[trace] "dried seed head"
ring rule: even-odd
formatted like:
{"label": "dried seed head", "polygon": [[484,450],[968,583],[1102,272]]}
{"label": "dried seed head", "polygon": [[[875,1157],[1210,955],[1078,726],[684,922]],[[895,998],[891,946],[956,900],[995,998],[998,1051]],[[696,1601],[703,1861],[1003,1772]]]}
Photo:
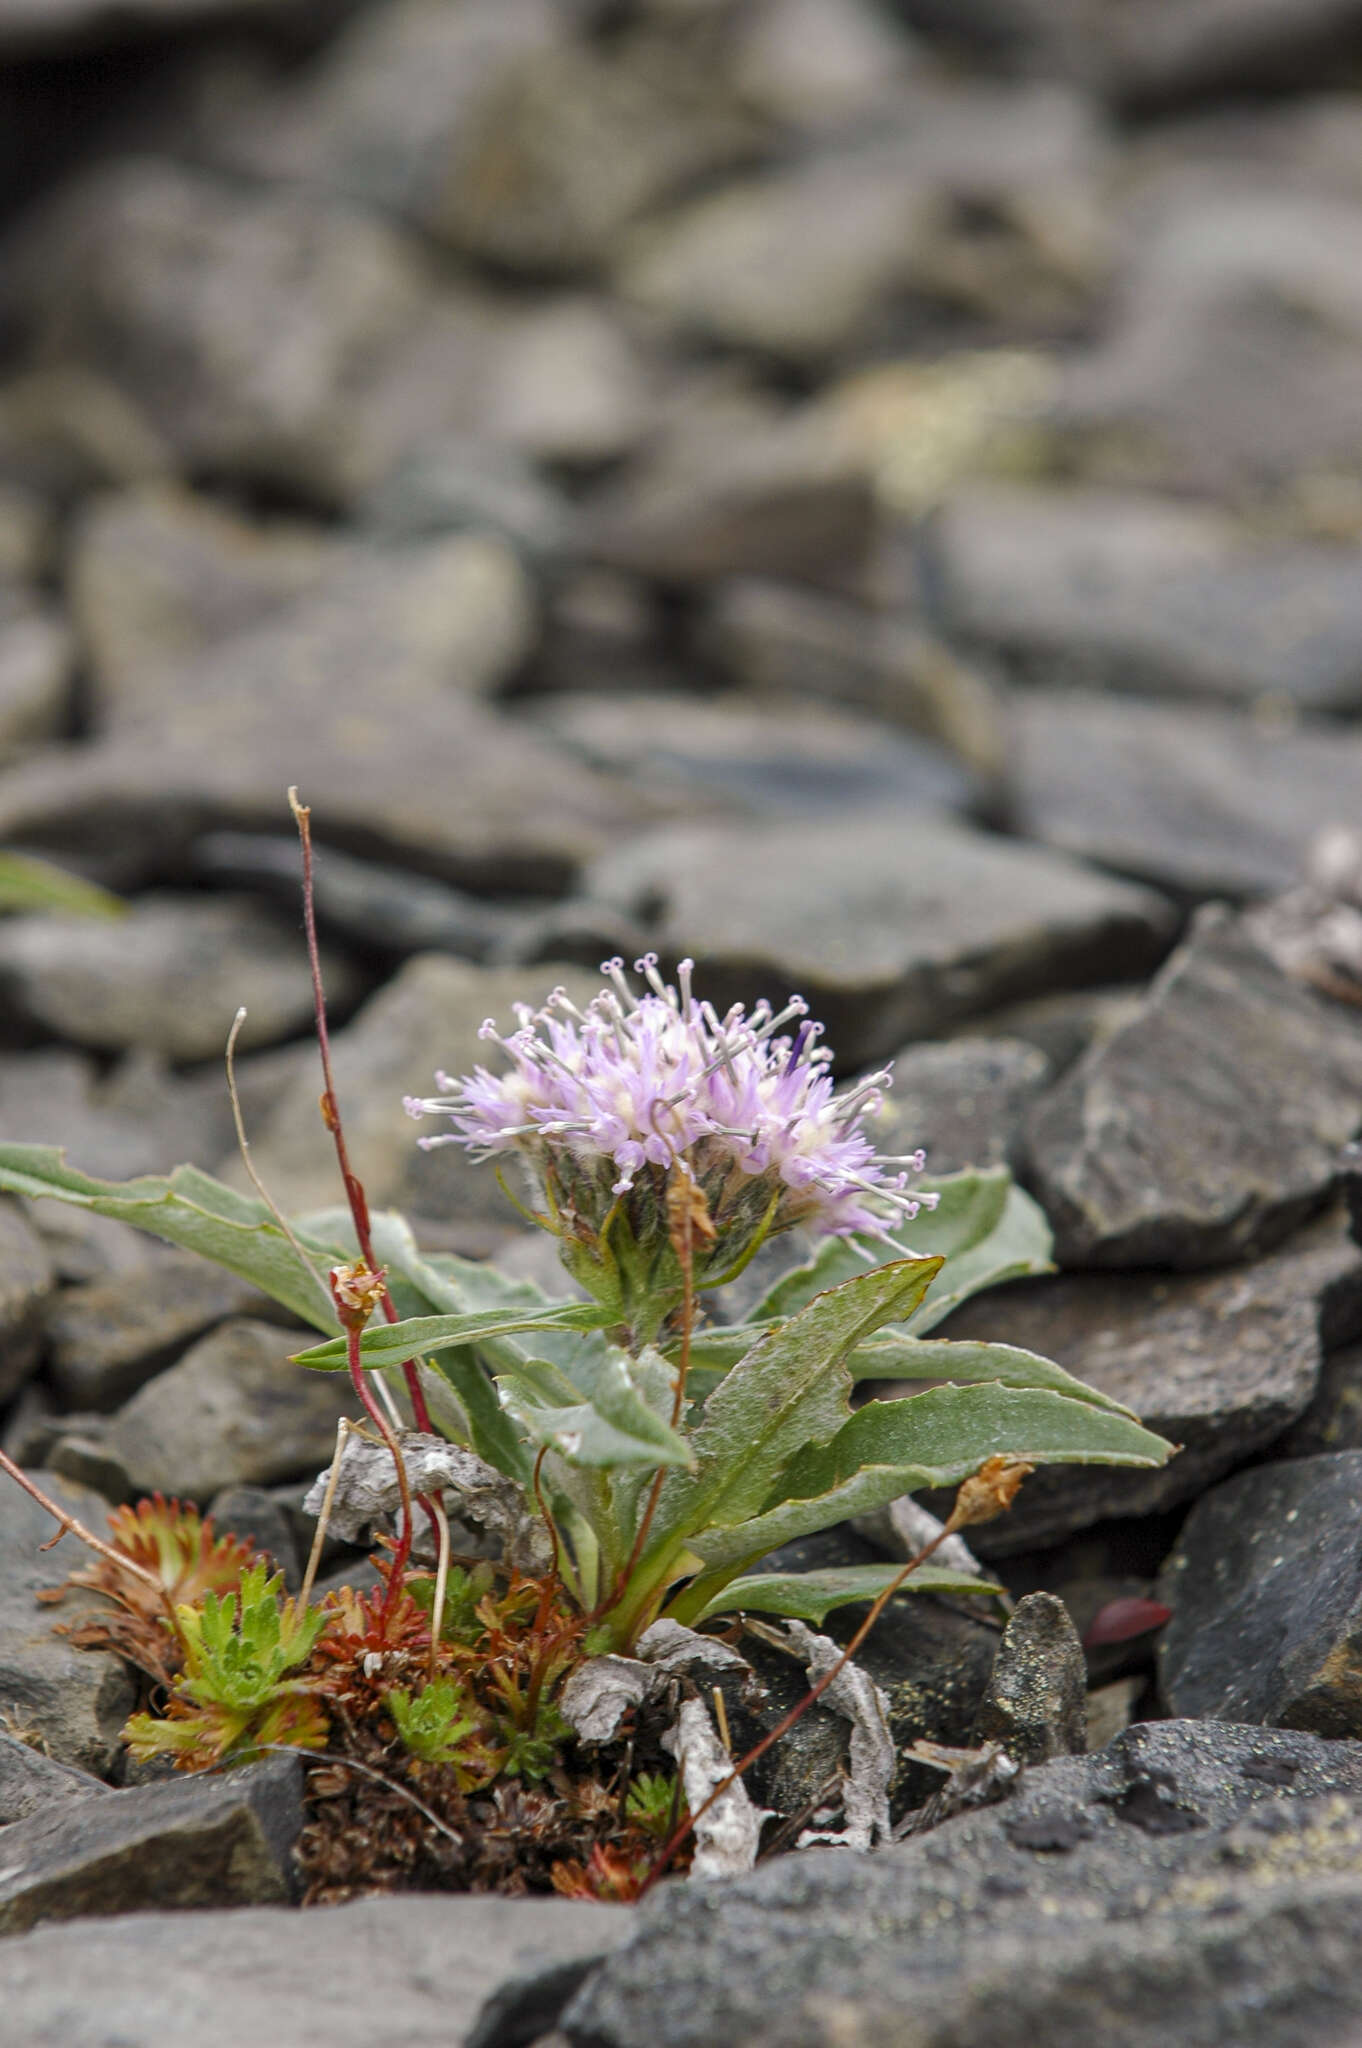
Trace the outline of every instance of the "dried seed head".
{"label": "dried seed head", "polygon": [[949,1530],[990,1521],[1009,1509],[1023,1481],[1035,1468],[1024,1460],[1004,1455],[996,1455],[986,1460],[975,1473],[961,1484],[948,1525]]}
{"label": "dried seed head", "polygon": [[333,1299],[341,1322],[347,1329],[363,1329],[380,1303],[385,1290],[386,1269],[373,1270],[360,1258],[353,1262],[332,1268],[329,1276]]}

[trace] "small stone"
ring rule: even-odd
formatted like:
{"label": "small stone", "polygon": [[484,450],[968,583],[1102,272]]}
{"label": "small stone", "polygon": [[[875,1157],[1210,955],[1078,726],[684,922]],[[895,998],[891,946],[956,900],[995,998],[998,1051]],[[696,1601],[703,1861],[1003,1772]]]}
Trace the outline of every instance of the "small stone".
{"label": "small stone", "polygon": [[934,1334],[947,1338],[1000,1339],[1050,1357],[1138,1414],[1147,1426],[1181,1447],[1163,1468],[1149,1473],[1094,1466],[1041,1469],[1027,1479],[1007,1515],[971,1533],[972,1544],[984,1556],[1001,1556],[1041,1547],[1104,1519],[1162,1512],[1197,1495],[1244,1459],[1268,1447],[1307,1406],[1315,1394],[1326,1344],[1355,1333],[1362,1310],[1362,1259],[1335,1213],[1312,1224],[1274,1253],[1231,1271],[1202,1274],[1074,1274],[1013,1284],[961,1307]]}
{"label": "small stone", "polygon": [[181,1354],[191,1342],[228,1317],[268,1312],[268,1303],[254,1286],[191,1252],[161,1252],[149,1267],[135,1267],[112,1278],[63,1291],[46,1315],[50,1378],[68,1408],[112,1409]]}
{"label": "small stone", "polygon": [[1336,713],[1358,708],[1362,618],[1351,547],[1250,540],[1242,527],[1219,513],[1135,494],[983,484],[954,494],[933,534],[940,553],[944,618],[952,636],[1001,654],[1028,680],[1241,703],[1262,699]]}
{"label": "small stone", "polygon": [[1356,1552],[1356,1501],[1362,1478],[1362,1453],[1349,1451],[1276,1463],[1241,1473],[1212,1490],[1194,1507],[1164,1571],[1157,1596],[1174,1610],[1159,1644],[1159,1683],[1172,1712],[1311,1730],[1329,1737],[1353,1736],[1362,1730],[1362,1668],[1357,1647],[1362,1620],[1362,1586]]}
{"label": "small stone", "polygon": [[972,1744],[1000,1741],[1013,1761],[1031,1766],[1061,1756],[1086,1753],[1086,1668],[1079,1638],[1063,1602],[1049,1593],[1037,1592],[1020,1599],[1004,1631],[986,1694],[975,1716],[971,1737]]}
{"label": "small stone", "polygon": [[697,959],[697,984],[718,1004],[796,989],[809,999],[844,1067],[853,1069],[1012,997],[1150,966],[1163,950],[1172,916],[1163,900],[1040,851],[978,833],[947,819],[871,816],[864,819],[660,829],[607,855],[589,872],[588,891],[620,913],[647,919],[665,952]]}
{"label": "small stone", "polygon": [[0,1200],[0,1404],[10,1400],[19,1390],[38,1364],[42,1339],[43,1316],[54,1290],[55,1276],[51,1254],[34,1227],[14,1202]]}
{"label": "small stone", "polygon": [[298,1592],[302,1576],[296,1544],[294,1519],[273,1493],[259,1486],[243,1484],[224,1489],[212,1498],[207,1511],[218,1536],[235,1535],[268,1555],[274,1566],[283,1572],[287,1591]]}
{"label": "small stone", "polygon": [[110,1421],[108,1445],[125,1462],[135,1493],[165,1492],[205,1505],[219,1490],[236,1485],[266,1485],[326,1466],[334,1452],[338,1417],[360,1413],[343,1374],[314,1373],[291,1364],[289,1356],[307,1342],[303,1334],[244,1319],[231,1321],[196,1344],[179,1363],[142,1388]]}
{"label": "small stone", "polygon": [[[107,1773],[117,1756],[121,1730],[136,1701],[136,1687],[121,1659],[108,1652],[78,1650],[53,1629],[54,1622],[73,1620],[100,1603],[97,1596],[78,1591],[56,1607],[37,1605],[36,1593],[59,1587],[84,1558],[83,1548],[68,1534],[56,1550],[42,1548],[57,1532],[52,1516],[8,1479],[0,1487],[0,1725],[23,1739],[37,1743],[56,1761],[99,1774]],[[40,1470],[31,1475],[59,1505],[99,1536],[106,1533],[108,1504],[96,1494]]]}
{"label": "small stone", "polygon": [[222,1777],[206,1774],[114,1792],[96,1801],[64,1802],[8,1827],[3,1835],[3,1870],[0,1874],[0,1933],[20,1933],[42,1922],[160,1907],[189,1908],[287,1901],[296,1889],[290,1854],[302,1825],[303,1765],[295,1758],[272,1756]]}
{"label": "small stone", "polygon": [[88,1773],[57,1762],[11,1734],[0,1734],[0,1827],[25,1820],[42,1811],[70,1801],[102,1794],[108,1789],[100,1780]]}
{"label": "small stone", "polygon": [[[44,1454],[47,1467],[72,1483],[95,1492],[111,1505],[120,1505],[132,1501],[135,1491],[126,1461],[109,1445],[104,1428],[90,1428],[83,1419],[77,1419],[78,1427],[61,1427]],[[97,1417],[92,1422],[103,1424],[105,1418]]]}
{"label": "small stone", "polygon": [[[296,1034],[312,1017],[313,1000],[305,950],[280,920],[248,898],[186,898],[165,893],[142,898],[117,922],[46,913],[8,919],[0,929],[0,986],[16,1010],[55,1035],[103,1051],[145,1047],[173,1060],[204,1060],[220,1056],[239,1005],[248,1011],[238,1042],[247,1050]],[[330,952],[324,971],[333,1002],[344,1008],[358,993],[358,976],[342,958]]]}
{"label": "small stone", "polygon": [[1350,821],[1362,775],[1362,743],[1342,729],[1272,728],[1226,712],[1075,692],[1020,692],[1012,709],[1014,824],[1026,836],[1185,897],[1254,897],[1299,883],[1315,837],[1325,823]]}
{"label": "small stone", "polygon": [[[288,2041],[295,2048],[367,2048],[388,2037],[406,2048],[448,2048],[469,2040],[483,2002],[493,1999],[507,2025],[495,2039],[529,2041],[549,2027],[592,1963],[628,1936],[636,1919],[632,1909],[557,1899],[411,1895],[360,1899],[325,1911],[293,1914],[274,1906],[129,1913],[117,1919],[51,1924],[0,1943],[0,2002],[19,2039],[67,2048],[108,2048],[111,2039],[138,2048],[183,2032],[201,2048],[239,2048],[243,2040]],[[229,1793],[235,1774],[201,1789]]]}
{"label": "small stone", "polygon": [[[414,956],[331,1042],[336,1089],[343,1108],[349,1152],[373,1207],[393,1205],[423,1217],[470,1219],[511,1216],[489,1168],[475,1165],[457,1145],[422,1152],[416,1140],[448,1128],[433,1121],[415,1123],[403,1109],[403,1097],[431,1091],[437,1069],[459,1075],[489,1061],[490,1048],[476,1034],[489,1014],[510,1025],[512,1003],[541,1000],[559,982],[581,1006],[599,991],[599,977],[553,963],[528,969],[481,968],[436,953]],[[251,1136],[256,1167],[287,1214],[334,1205],[338,1198],[334,1146],[317,1113],[315,1073],[299,1079]],[[240,1162],[229,1158],[221,1168],[225,1179],[245,1186]]]}
{"label": "small stone", "polygon": [[1015,1158],[1025,1113],[1050,1078],[1050,1063],[1042,1052],[1018,1039],[962,1036],[945,1042],[908,1045],[893,1057],[893,1082],[880,1110],[866,1119],[865,1128],[880,1153],[890,1156],[921,1149],[927,1154],[926,1179],[971,1167],[984,1168],[1011,1163]]}
{"label": "small stone", "polygon": [[1053,1224],[1060,1263],[1067,1265],[1196,1267],[1229,1262],[1269,1248],[1324,1200],[1339,1177],[1339,1151],[1362,1123],[1362,1030],[1353,1016],[1289,981],[1222,908],[1200,911],[1187,940],[1164,965],[1133,1020],[1093,1047],[1031,1113],[1028,1146],[1035,1189]]}

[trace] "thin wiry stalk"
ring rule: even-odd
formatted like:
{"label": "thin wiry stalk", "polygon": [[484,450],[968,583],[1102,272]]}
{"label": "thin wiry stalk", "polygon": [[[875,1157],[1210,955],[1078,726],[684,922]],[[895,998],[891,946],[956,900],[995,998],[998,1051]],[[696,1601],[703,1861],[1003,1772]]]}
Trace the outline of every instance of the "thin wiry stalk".
{"label": "thin wiry stalk", "polygon": [[246,1007],[238,1007],[226,1044],[225,1059],[227,1083],[238,1147],[245,1171],[260,1198],[299,1259],[315,1280],[328,1310],[332,1307],[330,1292],[324,1277],[298,1239],[289,1222],[269,1192],[255,1167],[246,1133],[235,1073],[235,1047],[240,1030],[248,1015]]}
{"label": "thin wiry stalk", "polygon": [[346,1416],[338,1419],[336,1447],[332,1460],[322,1504],[299,1597],[300,1607],[306,1607],[316,1579],[336,1492],[345,1444],[355,1427]]}

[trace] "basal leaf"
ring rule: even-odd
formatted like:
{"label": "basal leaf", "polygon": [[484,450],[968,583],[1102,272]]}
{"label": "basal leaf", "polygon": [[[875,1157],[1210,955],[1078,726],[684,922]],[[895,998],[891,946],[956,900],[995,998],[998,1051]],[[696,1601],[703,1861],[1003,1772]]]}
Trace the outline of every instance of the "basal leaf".
{"label": "basal leaf", "polygon": [[764,1338],[733,1368],[709,1400],[693,1442],[698,1467],[693,1475],[672,1475],[663,1487],[648,1555],[654,1556],[686,1532],[741,1522],[760,1510],[778,1473],[802,1446],[831,1438],[847,1414],[850,1379],[845,1360],[856,1345],[894,1315],[911,1312],[938,1269],[936,1261],[909,1260],[874,1268],[821,1295]]}
{"label": "basal leaf", "polygon": [[[757,1574],[733,1580],[703,1608],[699,1621],[742,1610],[796,1618],[818,1625],[837,1607],[872,1600],[896,1579],[903,1566],[890,1562],[794,1573]],[[996,1594],[1004,1590],[996,1583],[930,1563],[920,1566],[903,1581],[904,1593]]]}
{"label": "basal leaf", "polygon": [[121,1183],[98,1180],[68,1165],[61,1149],[34,1145],[0,1144],[0,1190],[36,1199],[51,1198],[125,1222],[209,1258],[252,1283],[318,1329],[329,1332],[337,1326],[327,1304],[324,1273],[344,1253],[341,1247],[306,1234],[298,1238],[316,1260],[314,1274],[259,1200],[241,1194],[193,1167],[179,1166],[168,1176],[143,1176]]}
{"label": "basal leaf", "polygon": [[[381,1370],[414,1356],[450,1345],[478,1345],[508,1333],[532,1331],[581,1331],[603,1327],[608,1314],[593,1302],[569,1302],[407,1318],[395,1324],[370,1324],[361,1337],[362,1362],[367,1369]],[[345,1340],[340,1338],[296,1354],[294,1362],[319,1370],[345,1369],[347,1361]]]}
{"label": "basal leaf", "polygon": [[941,1387],[900,1400],[866,1403],[826,1442],[807,1446],[790,1458],[761,1511],[739,1526],[715,1526],[692,1533],[689,1546],[712,1568],[740,1568],[779,1545],[923,1489],[957,1485],[991,1456],[1005,1454],[1036,1463],[1092,1463],[1148,1467],[1165,1463],[1173,1447],[1126,1415],[1046,1389],[1020,1389],[993,1384]]}
{"label": "basal leaf", "polygon": [[[569,1348],[560,1344],[557,1362],[533,1359],[496,1375],[504,1407],[536,1443],[548,1444],[571,1464],[608,1467],[628,1465],[689,1466],[693,1460],[687,1442],[672,1429],[648,1394],[656,1388],[647,1353],[637,1362],[598,1332],[575,1336]],[[663,1385],[671,1382],[662,1364]]]}
{"label": "basal leaf", "polygon": [[1132,1414],[1123,1405],[1080,1380],[1052,1361],[1020,1348],[1002,1344],[910,1336],[897,1329],[885,1329],[858,1347],[849,1364],[856,1380],[918,1380],[964,1384],[996,1382],[1015,1387],[1046,1388],[1125,1416]]}

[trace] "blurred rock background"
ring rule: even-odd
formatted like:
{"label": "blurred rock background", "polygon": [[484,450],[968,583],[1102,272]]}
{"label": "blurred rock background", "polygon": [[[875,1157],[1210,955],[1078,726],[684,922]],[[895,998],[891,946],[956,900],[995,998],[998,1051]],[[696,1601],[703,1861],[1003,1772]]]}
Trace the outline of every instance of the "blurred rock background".
{"label": "blurred rock background", "polygon": [[[1362,1115],[1362,868],[1346,835],[1362,818],[1362,9],[1356,0],[9,0],[0,4],[0,845],[42,853],[128,897],[120,924],[32,913],[0,922],[0,1130],[115,1178],[192,1159],[239,1180],[220,1049],[243,1003],[242,1097],[261,1172],[292,1209],[336,1197],[313,1060],[287,784],[312,806],[341,1091],[372,1200],[407,1205],[431,1243],[535,1261],[489,1175],[416,1146],[399,1098],[478,1058],[477,1025],[563,980],[586,990],[603,954],[691,956],[716,1000],[806,994],[848,1074],[898,1053],[901,1131],[940,1170],[1006,1158],[1047,1205],[1066,1270],[1035,1338],[1196,1451],[1154,1476],[1063,1474],[1036,1485],[998,1543],[1042,1545],[1133,1515],[1146,1535],[1083,1559],[1088,1580],[1146,1583],[1191,1496],[1296,1429],[1310,1451],[1362,1445],[1362,1286],[1332,1200]],[[329,1419],[313,1402],[206,1473],[188,1456],[207,1374],[248,1417],[291,1346],[260,1309],[116,1230],[6,1212],[7,1443],[114,1498],[138,1486],[276,1489],[327,1454]],[[1017,1587],[1068,1585],[1069,1554],[1022,1571]],[[987,1302],[988,1335],[1016,1334],[1017,1303]]]}

